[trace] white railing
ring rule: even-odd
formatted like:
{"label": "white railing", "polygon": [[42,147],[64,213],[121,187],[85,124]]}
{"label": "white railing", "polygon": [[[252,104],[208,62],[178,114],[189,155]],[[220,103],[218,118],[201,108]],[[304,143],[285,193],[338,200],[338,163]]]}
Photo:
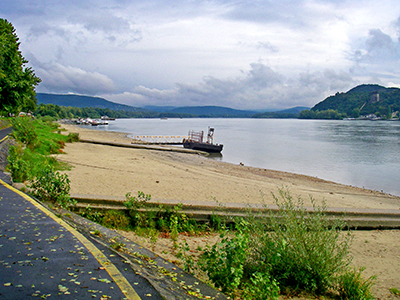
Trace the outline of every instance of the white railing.
{"label": "white railing", "polygon": [[162,136],[144,135],[134,135],[136,136],[131,136],[133,140],[144,143],[148,143],[167,144],[177,144],[182,143],[183,139],[187,139],[189,137],[185,136]]}

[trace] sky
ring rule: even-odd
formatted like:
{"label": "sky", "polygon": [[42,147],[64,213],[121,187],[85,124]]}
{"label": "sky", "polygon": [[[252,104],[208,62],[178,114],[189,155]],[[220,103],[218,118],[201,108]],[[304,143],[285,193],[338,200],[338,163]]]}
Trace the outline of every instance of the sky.
{"label": "sky", "polygon": [[148,105],[167,106],[197,106],[214,105],[242,109],[283,109],[298,106],[311,107],[337,92],[345,92],[360,84],[378,84],[388,87],[400,87],[400,5],[398,0],[239,0],[235,1],[225,0],[65,0],[61,1],[37,0],[1,0],[0,17],[12,23],[20,40],[20,50],[42,82],[36,87],[37,92],[64,94],[69,93],[101,97],[114,102],[140,107]]}

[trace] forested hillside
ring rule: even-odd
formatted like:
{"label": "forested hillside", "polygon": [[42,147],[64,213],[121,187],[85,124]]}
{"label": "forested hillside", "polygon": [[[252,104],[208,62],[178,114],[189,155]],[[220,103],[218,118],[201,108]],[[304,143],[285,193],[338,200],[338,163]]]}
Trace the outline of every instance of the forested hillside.
{"label": "forested hillside", "polygon": [[317,104],[309,111],[304,111],[300,114],[302,118],[314,118],[318,114],[325,116],[327,118],[331,118],[328,116],[335,116],[338,118],[347,117],[356,118],[368,115],[373,114],[384,119],[391,119],[394,113],[400,110],[400,88],[388,88],[378,85],[364,84],[366,85],[360,85],[352,89],[345,93],[337,93],[333,96],[328,97],[323,101]]}

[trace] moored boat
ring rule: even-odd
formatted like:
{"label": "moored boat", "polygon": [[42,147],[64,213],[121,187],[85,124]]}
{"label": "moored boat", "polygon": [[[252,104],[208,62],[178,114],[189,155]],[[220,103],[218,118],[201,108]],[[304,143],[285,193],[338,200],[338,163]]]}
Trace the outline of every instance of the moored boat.
{"label": "moored boat", "polygon": [[183,144],[184,148],[185,148],[213,153],[219,153],[223,150],[223,145],[214,143],[214,137],[213,139],[214,132],[214,128],[208,127],[207,141],[204,141],[204,131],[189,131],[188,138],[183,140]]}

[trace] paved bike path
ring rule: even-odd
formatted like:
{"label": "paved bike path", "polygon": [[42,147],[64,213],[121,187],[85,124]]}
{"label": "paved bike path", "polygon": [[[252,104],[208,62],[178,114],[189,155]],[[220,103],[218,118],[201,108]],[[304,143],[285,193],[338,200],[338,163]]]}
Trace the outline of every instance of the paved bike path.
{"label": "paved bike path", "polygon": [[160,295],[146,280],[139,276],[131,269],[124,265],[123,260],[108,249],[99,244],[95,245],[84,236],[35,201],[19,191],[11,187],[1,179],[5,179],[4,175],[0,172],[0,299],[68,299],[161,299]]}

